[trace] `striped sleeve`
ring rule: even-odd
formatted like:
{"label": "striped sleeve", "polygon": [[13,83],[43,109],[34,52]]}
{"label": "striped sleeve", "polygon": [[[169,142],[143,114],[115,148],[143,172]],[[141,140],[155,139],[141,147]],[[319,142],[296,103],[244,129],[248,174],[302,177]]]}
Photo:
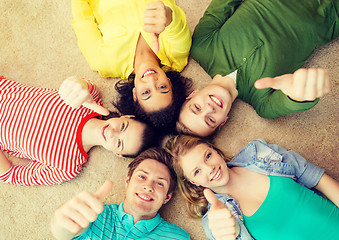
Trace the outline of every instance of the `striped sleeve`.
{"label": "striped sleeve", "polygon": [[67,181],[73,178],[80,173],[81,169],[75,173],[66,172],[50,166],[45,165],[35,161],[31,161],[28,165],[12,166],[7,172],[0,176],[0,180],[5,183],[11,184],[28,185],[46,185],[59,184],[63,182],[63,181]]}

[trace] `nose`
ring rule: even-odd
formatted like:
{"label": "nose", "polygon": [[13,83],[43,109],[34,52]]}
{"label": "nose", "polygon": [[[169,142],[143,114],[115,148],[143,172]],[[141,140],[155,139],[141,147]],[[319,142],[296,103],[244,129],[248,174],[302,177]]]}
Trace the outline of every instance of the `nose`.
{"label": "nose", "polygon": [[210,103],[206,103],[205,106],[205,108],[204,109],[206,113],[214,113],[215,109]]}
{"label": "nose", "polygon": [[151,184],[149,183],[145,183],[144,187],[143,187],[146,192],[153,192],[153,188]]}
{"label": "nose", "polygon": [[120,127],[118,126],[114,126],[110,125],[107,130],[108,132],[108,134],[107,134],[109,138],[117,137],[119,132],[120,132],[118,128]]}

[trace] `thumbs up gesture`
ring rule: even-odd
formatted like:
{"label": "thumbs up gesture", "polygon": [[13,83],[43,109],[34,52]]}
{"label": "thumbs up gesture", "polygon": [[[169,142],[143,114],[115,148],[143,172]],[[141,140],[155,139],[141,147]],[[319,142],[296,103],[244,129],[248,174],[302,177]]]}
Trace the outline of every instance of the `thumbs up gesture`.
{"label": "thumbs up gesture", "polygon": [[109,111],[105,108],[97,104],[93,99],[89,92],[87,83],[83,79],[76,77],[72,76],[64,80],[62,84],[59,89],[59,94],[61,98],[62,99],[69,105],[73,108],[76,108],[82,105],[87,108],[92,110],[100,114],[105,116],[109,114]]}
{"label": "thumbs up gesture", "polygon": [[270,88],[280,90],[292,99],[296,101],[313,101],[317,98],[321,97],[330,91],[331,86],[328,72],[326,69],[316,68],[312,68],[308,69],[299,69],[292,74],[287,74],[279,76],[272,78],[268,77],[257,80],[254,85],[257,89]]}
{"label": "thumbs up gesture", "polygon": [[211,205],[208,214],[208,223],[212,233],[216,240],[232,240],[236,239],[236,222],[233,216],[230,211],[225,204],[218,200],[218,199],[210,189],[204,189],[204,195],[206,199]]}
{"label": "thumbs up gesture", "polygon": [[81,232],[89,226],[90,222],[96,221],[98,215],[103,211],[104,207],[102,201],[105,196],[107,196],[112,189],[113,185],[113,181],[106,181],[95,193],[83,192],[78,194],[70,200],[58,208],[53,215],[51,224],[52,230],[53,235],[58,238],[64,238],[64,236],[74,236]]}
{"label": "thumbs up gesture", "polygon": [[152,41],[152,49],[156,54],[159,50],[159,34],[165,30],[165,27],[169,25],[172,21],[172,11],[169,7],[165,6],[163,2],[161,1],[157,1],[148,4],[144,13],[144,17],[143,21],[144,25],[144,29],[145,31],[150,33]]}

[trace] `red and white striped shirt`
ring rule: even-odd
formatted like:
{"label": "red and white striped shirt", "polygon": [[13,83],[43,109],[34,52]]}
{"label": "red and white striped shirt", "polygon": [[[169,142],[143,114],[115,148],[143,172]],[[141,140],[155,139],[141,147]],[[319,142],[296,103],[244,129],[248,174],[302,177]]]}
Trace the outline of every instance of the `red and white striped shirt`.
{"label": "red and white striped shirt", "polygon": [[[31,185],[37,184],[40,185],[60,184],[61,182],[69,180],[79,174],[82,168],[82,164],[86,162],[88,157],[87,153],[84,151],[81,140],[81,134],[84,124],[90,119],[100,115],[82,106],[74,110],[61,99],[56,89],[40,88],[32,87],[0,77],[0,149],[8,153],[17,157],[30,159],[32,161],[28,165],[12,166],[7,172],[0,176],[1,181],[12,184]],[[90,93],[94,100],[100,104],[99,93],[95,85],[88,82]]]}

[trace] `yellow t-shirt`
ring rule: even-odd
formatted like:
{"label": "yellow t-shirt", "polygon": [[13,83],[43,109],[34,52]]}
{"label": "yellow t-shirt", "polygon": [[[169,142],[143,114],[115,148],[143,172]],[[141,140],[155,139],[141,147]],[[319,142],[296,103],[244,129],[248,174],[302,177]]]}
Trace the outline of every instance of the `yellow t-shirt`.
{"label": "yellow t-shirt", "polygon": [[[151,48],[152,44],[150,34],[143,30],[143,15],[147,4],[153,0],[72,0],[72,4],[73,20],[72,25],[77,37],[79,47],[86,59],[92,70],[98,71],[104,77],[119,77],[125,79],[132,73],[136,47],[140,32]],[[161,62],[165,71],[171,70],[180,72],[186,66],[191,45],[191,34],[183,10],[176,5],[174,0],[163,0],[164,4],[172,9],[172,21],[159,36],[159,52],[156,53]]]}

